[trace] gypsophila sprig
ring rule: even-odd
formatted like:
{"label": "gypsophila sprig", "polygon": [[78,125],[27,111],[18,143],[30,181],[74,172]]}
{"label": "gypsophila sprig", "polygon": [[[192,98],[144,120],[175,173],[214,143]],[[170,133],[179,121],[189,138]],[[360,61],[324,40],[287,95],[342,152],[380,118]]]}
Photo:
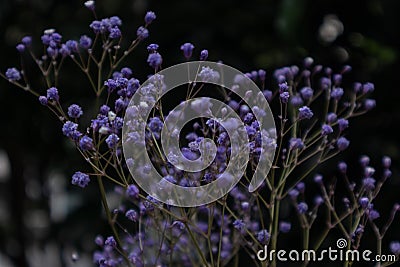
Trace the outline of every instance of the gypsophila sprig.
{"label": "gypsophila sprig", "polygon": [[[143,177],[149,174],[151,165],[137,163],[134,158],[124,158],[122,151],[122,139],[126,138],[133,142],[147,142],[143,153],[147,153],[163,178],[157,186],[178,185],[182,187],[197,187],[215,182],[222,188],[233,179],[224,173],[232,157],[232,141],[225,126],[236,127],[234,123],[223,124],[216,119],[210,118],[187,122],[188,129],[184,134],[175,129],[170,129],[170,136],[179,138],[182,143],[179,151],[169,151],[167,156],[161,149],[161,136],[169,110],[165,112],[162,102],[151,98],[151,92],[163,92],[166,78],[156,72],[165,66],[158,43],[139,44],[149,37],[149,27],[157,17],[153,11],[146,12],[142,24],[137,26],[133,39],[121,29],[122,21],[118,16],[98,18],[95,1],[87,1],[83,4],[95,17],[88,27],[87,32],[73,34],[79,38],[69,40],[55,29],[45,29],[41,37],[24,36],[16,46],[16,53],[31,55],[46,84],[46,88],[32,88],[23,66],[11,67],[0,74],[7,81],[33,94],[38,102],[57,116],[61,123],[60,130],[83,158],[90,172],[78,171],[72,175],[71,184],[83,188],[97,186],[111,231],[106,239],[100,235],[93,239],[97,249],[93,254],[93,263],[98,266],[229,266],[244,253],[248,253],[250,259],[254,259],[258,251],[268,244],[268,251],[276,250],[281,246],[280,235],[300,237],[294,230],[301,229],[301,241],[297,244],[304,249],[318,249],[339,232],[353,248],[359,249],[363,234],[371,228],[376,237],[376,247],[381,248],[390,226],[400,208],[395,204],[389,218],[380,214],[376,201],[387,180],[391,178],[391,159],[386,156],[382,159],[382,172],[375,171],[369,158],[365,156],[360,159],[362,171],[359,178],[347,177],[353,167],[340,160],[336,172],[341,176],[332,181],[332,174],[313,173],[316,167],[346,150],[352,142],[346,136],[352,118],[363,114],[376,107],[376,101],[370,97],[376,86],[369,82],[356,82],[349,89],[343,82],[345,75],[349,75],[351,67],[346,65],[336,73],[334,69],[314,63],[314,59],[307,57],[300,66],[292,65],[273,70],[259,69],[234,77],[232,91],[248,87],[246,78],[259,85],[262,92],[256,97],[264,97],[272,106],[277,129],[261,130],[257,116],[267,112],[259,107],[252,107],[234,94],[215,85],[215,90],[232,111],[222,108],[221,114],[236,113],[244,125],[249,160],[244,177],[227,195],[216,201],[198,207],[182,208],[164,204],[140,189],[127,169],[136,166]],[[95,108],[74,103],[85,103],[79,99],[64,99],[68,90],[62,82],[63,66],[66,61],[72,62],[85,76],[98,104]],[[149,107],[144,101],[136,109],[129,106],[129,102],[136,93],[157,103],[147,121],[131,121],[129,127],[145,127],[144,141],[138,132],[132,131],[126,136],[122,136],[125,115],[143,112]],[[205,138],[215,143],[215,157],[206,169],[196,172],[187,172],[176,166],[179,152],[187,159],[193,161],[198,160]],[[248,191],[248,173],[254,172],[264,149],[276,149],[271,170],[259,188],[253,192]],[[204,83],[213,83],[224,77],[220,70],[202,66],[197,73],[199,81],[188,85],[184,100],[195,98],[204,88]],[[205,48],[194,56],[196,44],[184,43],[176,49],[177,56],[189,61],[193,56],[204,62],[210,56]],[[145,61],[122,66],[136,48],[139,53],[148,53]],[[149,82],[144,87],[135,76],[136,68],[144,68],[146,64],[149,72]],[[212,106],[208,100],[197,99],[190,104],[193,110],[205,112]],[[111,209],[106,195],[112,192],[119,197],[120,206]],[[321,238],[309,238],[317,223],[326,227]],[[391,240],[387,251],[399,256],[400,248],[398,240]],[[266,261],[253,261],[254,266],[276,266],[278,261],[274,258]],[[339,200],[335,193],[338,183],[347,188]],[[318,188],[318,192],[312,195],[310,187]],[[38,45],[41,49],[39,55],[35,52]],[[387,223],[378,228],[384,219]]]}

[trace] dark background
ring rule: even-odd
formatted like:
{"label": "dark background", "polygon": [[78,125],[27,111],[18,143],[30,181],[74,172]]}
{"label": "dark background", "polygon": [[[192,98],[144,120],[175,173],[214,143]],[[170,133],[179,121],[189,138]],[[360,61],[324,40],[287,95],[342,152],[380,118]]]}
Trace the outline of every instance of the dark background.
{"label": "dark background", "polygon": [[[398,163],[400,159],[398,131],[399,117],[400,89],[397,83],[400,69],[399,53],[400,41],[399,19],[400,1],[394,0],[345,1],[341,0],[227,1],[144,1],[103,0],[97,2],[97,11],[100,17],[119,15],[123,21],[123,31],[134,36],[137,27],[142,24],[146,10],[156,11],[157,19],[150,28],[150,36],[125,63],[134,70],[134,76],[142,81],[151,70],[146,63],[146,45],[152,42],[159,43],[165,67],[183,61],[179,46],[185,42],[191,42],[196,46],[195,54],[206,48],[210,53],[209,60],[220,60],[245,72],[264,67],[270,75],[275,68],[290,64],[300,64],[304,56],[312,56],[317,63],[331,66],[338,71],[342,64],[350,64],[354,70],[345,78],[351,81],[373,81],[376,89],[373,95],[377,100],[377,107],[366,116],[353,120],[347,136],[351,141],[351,148],[340,157],[348,161],[350,166],[355,166],[360,154],[368,154],[374,163],[379,164],[383,154],[393,158],[393,176],[386,186],[385,200],[376,203],[384,219],[394,202],[399,201],[398,193],[400,186]],[[46,263],[50,266],[70,266],[70,256],[75,250],[81,252],[81,261],[73,266],[86,266],[91,259],[84,252],[93,249],[92,241],[97,232],[108,232],[104,222],[98,218],[101,211],[98,192],[93,187],[83,191],[70,186],[70,175],[77,170],[87,168],[61,134],[61,124],[30,95],[0,79],[0,266],[35,266],[39,263]],[[19,56],[15,48],[21,37],[28,34],[33,36],[35,45],[39,47],[40,37],[44,29],[55,28],[63,35],[63,40],[78,38],[80,34],[91,32],[88,26],[92,19],[90,12],[83,7],[83,1],[0,0],[0,71],[4,72],[9,67],[19,65]],[[61,96],[66,104],[76,101],[83,105],[91,103],[91,92],[82,75],[71,70],[67,63]],[[334,15],[343,24],[343,32],[331,40],[324,40],[320,33],[324,26],[324,17]],[[337,159],[321,167],[323,172],[330,173],[335,167]],[[394,225],[391,238],[400,238],[400,229]],[[43,94],[47,88],[38,83],[38,91]],[[28,66],[33,62],[25,61]]]}

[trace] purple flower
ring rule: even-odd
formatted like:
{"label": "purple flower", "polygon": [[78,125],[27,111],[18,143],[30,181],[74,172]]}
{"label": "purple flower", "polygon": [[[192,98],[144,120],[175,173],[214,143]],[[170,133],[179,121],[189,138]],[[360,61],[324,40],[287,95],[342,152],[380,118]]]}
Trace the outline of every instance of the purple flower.
{"label": "purple flower", "polygon": [[120,139],[119,138],[116,134],[112,134],[108,136],[105,141],[106,141],[107,145],[110,149],[114,149],[118,143]]}
{"label": "purple flower", "polygon": [[206,173],[203,178],[203,180],[205,183],[209,183],[213,181],[213,175],[210,173]]}
{"label": "purple flower", "polygon": [[82,137],[79,142],[79,147],[84,151],[92,150],[94,149],[93,140],[93,139],[85,135],[85,136]]}
{"label": "purple flower", "polygon": [[151,118],[148,124],[149,129],[154,133],[161,132],[163,125],[164,125],[162,121],[159,117],[155,117]]}
{"label": "purple flower", "polygon": [[389,246],[390,250],[393,254],[398,255],[400,254],[400,242],[396,241],[394,241],[390,243]]}
{"label": "purple flower", "polygon": [[185,224],[181,221],[177,221],[179,220],[175,221],[171,224],[171,227],[175,227],[177,229],[181,230],[181,231],[185,229]]}
{"label": "purple flower", "polygon": [[125,67],[121,69],[121,73],[124,78],[130,78],[132,75],[132,70],[130,68],[126,67]]}
{"label": "purple flower", "polygon": [[331,80],[330,79],[326,77],[322,77],[320,81],[322,91],[323,90],[328,90],[326,89],[330,88],[331,84]]}
{"label": "purple flower", "polygon": [[332,133],[333,133],[333,129],[330,125],[324,124],[321,128],[321,134],[324,136],[328,135]]}
{"label": "purple flower", "polygon": [[313,91],[312,88],[308,87],[303,87],[300,91],[301,95],[303,98],[303,99],[307,100],[311,99],[313,95]]}
{"label": "purple flower", "polygon": [[340,118],[338,121],[339,130],[342,131],[347,128],[348,128],[349,124],[348,120],[343,118]]}
{"label": "purple flower", "polygon": [[245,229],[246,225],[242,219],[238,219],[234,221],[233,224],[234,228],[240,231],[243,231]]}
{"label": "purple flower", "polygon": [[56,48],[51,47],[49,46],[46,50],[48,55],[53,58],[57,57],[58,53],[58,49]]}
{"label": "purple flower", "polygon": [[338,167],[339,171],[344,174],[347,172],[347,164],[345,162],[341,161],[340,163],[339,161]]}
{"label": "purple flower", "polygon": [[156,71],[159,68],[162,63],[162,59],[161,55],[157,52],[149,54],[147,61],[148,62],[150,67],[154,68]]}
{"label": "purple flower", "polygon": [[304,193],[305,189],[305,184],[304,182],[300,182],[296,184],[296,188],[300,193]]}
{"label": "purple flower", "polygon": [[149,36],[149,32],[145,27],[141,26],[137,29],[137,36],[139,40],[143,40],[147,38]]}
{"label": "purple flower", "polygon": [[230,100],[228,103],[228,104],[232,109],[237,110],[239,109],[240,105],[237,101],[233,100]]}
{"label": "purple flower", "polygon": [[118,112],[122,111],[126,106],[126,102],[121,98],[120,98],[116,100],[115,103],[115,111]]}
{"label": "purple flower", "polygon": [[68,48],[66,44],[62,44],[60,49],[59,50],[60,54],[64,57],[69,56],[71,53],[70,49]]}
{"label": "purple flower", "polygon": [[270,237],[270,236],[269,232],[265,229],[262,230],[257,233],[257,240],[262,244],[266,244],[268,241]]}
{"label": "purple flower", "polygon": [[358,82],[355,82],[353,86],[353,89],[355,93],[356,93],[360,92],[362,88],[362,84]]}
{"label": "purple flower", "polygon": [[366,191],[371,191],[375,189],[375,185],[376,181],[375,179],[371,177],[367,177],[362,180],[362,183]]}
{"label": "purple flower", "polygon": [[114,248],[118,245],[117,244],[113,236],[109,236],[109,238],[108,236],[105,242],[105,245],[109,247]]}
{"label": "purple flower", "polygon": [[325,70],[325,74],[329,76],[332,74],[332,69],[330,67],[326,67]]}
{"label": "purple flower", "polygon": [[109,38],[112,39],[116,39],[120,38],[122,34],[121,33],[120,29],[116,26],[110,29]]}
{"label": "purple flower", "polygon": [[362,90],[364,94],[369,93],[374,91],[374,84],[369,82],[368,82],[364,84],[363,83]]}
{"label": "purple flower", "polygon": [[75,185],[80,186],[78,187],[85,188],[87,186],[90,181],[89,175],[86,174],[78,171],[74,175],[73,173],[72,180],[72,184]]}
{"label": "purple flower", "polygon": [[207,60],[208,56],[208,50],[205,49],[201,51],[200,54],[200,60],[203,61]]}
{"label": "purple flower", "polygon": [[45,45],[49,45],[51,40],[51,36],[49,34],[45,34],[41,36],[42,43]]}
{"label": "purple flower", "polygon": [[192,56],[193,48],[194,50],[194,45],[190,43],[186,43],[182,45],[181,46],[180,48],[183,52],[184,56],[187,60]]}
{"label": "purple flower", "polygon": [[310,68],[314,62],[314,59],[311,57],[306,57],[305,59],[304,57],[303,63],[305,68]]}
{"label": "purple flower", "polygon": [[110,19],[109,18],[105,18],[101,20],[100,24],[101,28],[101,32],[104,33],[105,33],[110,30],[110,29],[112,26],[110,22]]}
{"label": "purple flower", "polygon": [[345,65],[344,67],[343,65],[343,68],[341,72],[344,74],[345,73],[347,73],[351,71],[352,69],[353,68],[349,65]]}
{"label": "purple flower", "polygon": [[253,128],[253,127],[246,125],[245,127],[247,134],[251,137],[255,135],[256,133],[256,129]]}
{"label": "purple flower", "polygon": [[386,179],[390,177],[391,177],[392,173],[389,169],[385,169],[383,173],[383,178]]}
{"label": "purple flower", "polygon": [[21,53],[25,51],[25,45],[22,44],[18,44],[16,47],[17,51]]}
{"label": "purple flower", "polygon": [[52,41],[58,44],[61,42],[62,36],[58,33],[54,31],[54,29],[49,30],[53,32],[50,34],[51,38]]}
{"label": "purple flower", "polygon": [[156,18],[156,16],[154,12],[150,11],[148,11],[145,16],[144,20],[146,24],[147,25],[152,23]]}
{"label": "purple flower", "polygon": [[19,71],[15,68],[8,68],[6,71],[5,76],[6,76],[8,80],[13,81],[17,81],[21,79],[21,75]]}
{"label": "purple flower", "polygon": [[289,141],[289,148],[292,149],[302,149],[304,148],[304,144],[302,140],[299,138],[291,138]]}
{"label": "purple flower", "polygon": [[248,211],[250,206],[249,202],[242,202],[241,205],[242,210],[244,211]]}
{"label": "purple flower", "polygon": [[137,222],[138,218],[138,215],[136,211],[132,209],[131,209],[127,211],[125,215],[128,219],[134,222]]}
{"label": "purple flower", "polygon": [[97,235],[95,238],[95,244],[99,246],[103,246],[104,244],[104,239],[101,235]]}
{"label": "purple flower", "polygon": [[253,114],[249,112],[249,113],[246,114],[243,119],[244,123],[249,124],[251,124],[252,120],[253,122],[254,116]]}
{"label": "purple flower", "polygon": [[283,233],[288,233],[291,229],[291,223],[283,221],[279,223],[279,230]]}
{"label": "purple flower", "polygon": [[350,142],[349,140],[348,140],[344,137],[340,137],[337,141],[336,143],[339,150],[340,151],[344,151],[349,146]]}
{"label": "purple flower", "polygon": [[279,91],[280,93],[284,92],[287,92],[289,88],[287,84],[287,82],[283,82],[278,85],[279,87]]}
{"label": "purple flower", "polygon": [[266,71],[263,69],[259,69],[257,73],[260,80],[260,81],[264,82],[266,78]]}
{"label": "purple flower", "polygon": [[337,86],[341,84],[342,80],[342,75],[340,74],[336,74],[334,75],[333,76],[333,80],[335,85]]}
{"label": "purple flower", "polygon": [[350,206],[350,202],[349,198],[345,197],[342,199],[342,200],[346,208],[349,208]]}
{"label": "purple flower", "polygon": [[73,104],[68,107],[68,116],[71,118],[80,118],[78,117],[82,116],[83,112],[80,106],[76,104]]}
{"label": "purple flower", "polygon": [[299,112],[298,117],[300,120],[305,119],[309,119],[314,115],[310,108],[306,106],[302,106],[304,107],[299,108]]}
{"label": "purple flower", "polygon": [[213,82],[218,81],[218,80],[220,77],[219,73],[211,68],[207,66],[208,67],[205,67],[203,66],[198,76],[199,77],[201,81],[206,82]]}
{"label": "purple flower", "polygon": [[113,92],[118,86],[117,82],[113,79],[109,79],[103,83],[105,84],[103,85],[107,86],[109,92]]}
{"label": "purple flower", "polygon": [[318,184],[322,184],[323,180],[323,176],[319,174],[316,174],[314,177],[314,182]]}
{"label": "purple flower", "polygon": [[298,107],[304,104],[303,99],[298,95],[296,95],[292,97],[290,102],[293,106]]}
{"label": "purple flower", "polygon": [[94,33],[98,33],[102,32],[102,26],[100,21],[96,20],[95,20],[90,24],[90,28],[92,28],[94,32]]}
{"label": "purple flower", "polygon": [[368,216],[371,221],[372,221],[379,218],[380,216],[379,212],[373,209],[371,209],[370,211],[369,209]]}
{"label": "purple flower", "polygon": [[299,194],[299,191],[296,189],[291,189],[288,193],[288,194],[291,198],[292,200],[296,200]]}
{"label": "purple flower", "polygon": [[59,99],[58,89],[54,87],[52,87],[47,90],[47,99],[53,101],[58,101]]}
{"label": "purple flower", "polygon": [[382,163],[384,168],[390,168],[391,164],[391,158],[387,156],[384,156],[382,159]]}
{"label": "purple flower", "polygon": [[48,101],[46,97],[44,96],[39,96],[39,100],[40,104],[44,105],[45,107],[48,103]]}
{"label": "purple flower", "polygon": [[153,44],[148,45],[147,48],[148,52],[151,53],[157,52],[157,51],[159,47],[159,45],[157,44],[151,43]]}
{"label": "purple flower", "polygon": [[79,125],[70,121],[66,121],[68,122],[65,122],[62,128],[62,131],[65,136],[72,138],[72,134],[77,130],[78,126]]}
{"label": "purple flower", "polygon": [[322,66],[322,65],[316,65],[313,70],[314,75],[316,73],[322,72],[321,71],[323,67]]}
{"label": "purple flower", "polygon": [[365,227],[363,225],[359,225],[356,229],[353,235],[358,235],[364,233]]}
{"label": "purple flower", "polygon": [[254,72],[253,70],[250,74],[250,78],[255,81],[256,80],[258,76],[258,72],[254,70]]}
{"label": "purple flower", "polygon": [[111,27],[115,27],[123,25],[122,24],[122,23],[121,19],[117,16],[113,16],[109,18],[109,22],[111,26]]}
{"label": "purple flower", "polygon": [[315,197],[314,200],[314,204],[317,206],[319,206],[323,204],[324,203],[324,199],[320,196],[319,195]]}
{"label": "purple flower", "polygon": [[78,52],[78,42],[74,40],[68,40],[65,44],[71,52]]}
{"label": "purple flower", "polygon": [[371,167],[367,166],[366,166],[364,170],[364,173],[365,177],[372,177],[373,174],[374,176],[375,170],[375,169]]}
{"label": "purple flower", "polygon": [[92,127],[94,131],[99,131],[100,128],[104,126],[108,126],[108,119],[105,115],[101,115],[101,114],[97,116],[97,118],[92,120],[91,123],[91,129]]}
{"label": "purple flower", "polygon": [[308,205],[304,202],[300,202],[297,206],[297,210],[300,214],[304,214],[306,213],[308,209]]}
{"label": "purple flower", "polygon": [[177,183],[176,179],[171,175],[166,175],[168,176],[165,176],[162,178],[169,182],[175,184]]}
{"label": "purple flower", "polygon": [[337,101],[341,98],[342,98],[343,94],[344,93],[342,88],[338,87],[338,88],[333,89],[331,93],[331,97]]}
{"label": "purple flower", "polygon": [[30,36],[26,36],[21,39],[21,43],[25,45],[27,47],[29,47],[31,45],[32,41],[32,37]]}
{"label": "purple flower", "polygon": [[334,123],[337,119],[337,115],[336,114],[332,112],[333,113],[330,113],[328,114],[326,119],[329,124],[330,124]]}
{"label": "purple flower", "polygon": [[376,101],[373,99],[366,99],[364,102],[364,106],[366,110],[370,110],[374,108],[376,105]]}
{"label": "purple flower", "polygon": [[287,103],[290,97],[290,94],[289,93],[285,91],[285,92],[280,93],[280,99],[282,102],[283,103]]}
{"label": "purple flower", "polygon": [[359,201],[360,206],[364,209],[366,209],[368,207],[369,203],[369,199],[366,197],[362,197]]}
{"label": "purple flower", "polygon": [[89,49],[91,47],[92,43],[92,39],[89,37],[85,35],[84,35],[80,37],[79,44],[83,49]]}
{"label": "purple flower", "polygon": [[364,155],[362,156],[361,156],[359,161],[362,167],[366,167],[368,166],[370,162],[370,158],[368,156]]}
{"label": "purple flower", "polygon": [[85,7],[92,11],[94,11],[95,7],[95,1],[89,0],[91,1],[87,1],[84,3]]}
{"label": "purple flower", "polygon": [[127,187],[126,193],[130,198],[135,199],[139,198],[139,191],[138,187],[132,184]]}

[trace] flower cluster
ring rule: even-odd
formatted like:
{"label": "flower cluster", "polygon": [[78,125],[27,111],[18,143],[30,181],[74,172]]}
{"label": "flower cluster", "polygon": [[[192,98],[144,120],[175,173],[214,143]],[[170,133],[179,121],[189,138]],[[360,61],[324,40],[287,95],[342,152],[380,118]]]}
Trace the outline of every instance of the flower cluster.
{"label": "flower cluster", "polygon": [[[175,166],[176,153],[165,155],[161,150],[161,134],[165,121],[161,101],[156,101],[151,93],[161,93],[164,76],[156,73],[163,63],[158,44],[147,44],[147,64],[156,72],[149,76],[149,83],[142,87],[131,68],[119,66],[149,34],[148,26],[156,19],[155,13],[150,11],[145,14],[143,26],[138,27],[136,37],[124,51],[118,44],[124,36],[121,30],[122,20],[116,16],[94,20],[90,25],[91,33],[82,35],[78,40],[62,41],[62,36],[54,29],[45,30],[41,38],[45,54],[37,57],[33,50],[32,37],[26,35],[16,47],[19,54],[29,50],[47,83],[47,91],[42,94],[32,88],[24,71],[13,67],[6,70],[2,77],[36,96],[41,104],[55,113],[61,122],[61,131],[76,147],[91,169],[86,173],[78,171],[73,174],[71,183],[82,188],[92,186],[90,176],[96,177],[113,235],[105,238],[99,235],[94,239],[98,249],[93,255],[93,262],[100,266],[192,266],[198,262],[206,266],[227,266],[242,250],[249,253],[252,258],[266,244],[272,249],[277,249],[279,236],[293,234],[292,226],[297,223],[303,231],[304,249],[320,247],[332,229],[337,228],[354,248],[358,248],[363,234],[369,224],[376,235],[379,247],[399,208],[396,204],[391,216],[381,231],[375,222],[381,217],[374,203],[384,183],[391,176],[389,156],[382,159],[383,171],[379,180],[366,155],[359,160],[364,172],[361,180],[352,180],[348,177],[347,163],[339,162],[338,169],[348,193],[341,201],[336,201],[335,184],[328,179],[329,175],[311,174],[317,166],[346,150],[350,144],[346,134],[350,119],[363,114],[375,107],[375,100],[367,98],[374,89],[373,83],[354,83],[353,88],[347,88],[342,84],[343,76],[352,70],[348,65],[336,73],[331,68],[313,64],[313,58],[306,58],[301,66],[291,66],[278,69],[269,75],[262,69],[249,72],[244,75],[258,84],[274,112],[277,128],[268,133],[262,132],[256,115],[264,110],[253,110],[232,92],[219,88],[222,98],[244,123],[247,136],[250,161],[243,179],[223,199],[195,208],[179,208],[161,203],[140,190],[128,170],[129,166],[137,166],[133,158],[123,159],[121,140],[125,114],[139,112],[147,108],[145,101],[135,109],[127,109],[129,102],[136,93],[146,100],[157,104],[144,126],[138,120],[127,127],[145,127],[146,151],[166,182],[186,187],[201,186],[215,181],[223,183],[230,178],[223,174],[231,157],[231,140],[225,128],[216,119],[200,119],[192,121],[184,134],[172,131],[171,135],[182,136],[181,152],[186,159],[195,160],[200,157],[200,148],[205,137],[213,140],[216,146],[216,155],[209,167],[201,172],[186,172]],[[101,105],[93,115],[78,104],[64,106],[62,96],[65,89],[57,82],[61,67],[65,59],[70,59],[83,71]],[[270,149],[276,149],[273,167],[260,188],[253,192],[246,190],[249,182],[247,173],[255,172],[264,141]],[[199,83],[188,86],[187,98],[194,98],[203,88],[204,83],[217,81],[222,73],[205,66],[198,73]],[[329,217],[325,234],[318,243],[310,244],[310,230],[319,217],[322,207],[326,207]],[[121,206],[110,211],[105,191],[116,193],[121,198]],[[191,60],[195,51],[195,45],[185,42],[180,48],[186,60]],[[194,110],[209,109],[210,103],[206,100],[196,100],[191,103]],[[320,192],[310,202],[307,187],[316,185]],[[246,83],[242,76],[236,76],[233,82],[236,88],[245,87]],[[394,255],[400,253],[399,241],[392,241],[389,248]],[[297,214],[298,221],[280,208],[286,204],[292,205],[291,214]],[[132,131],[125,139],[138,143],[141,137]],[[87,1],[84,5],[95,14],[95,1]],[[208,57],[208,50],[203,50],[197,56],[204,62]],[[145,165],[137,167],[143,175],[149,172],[150,166]],[[116,188],[105,188],[103,180],[110,180]],[[81,119],[83,115],[92,117],[88,126]],[[254,261],[255,266],[265,266],[260,262]]]}

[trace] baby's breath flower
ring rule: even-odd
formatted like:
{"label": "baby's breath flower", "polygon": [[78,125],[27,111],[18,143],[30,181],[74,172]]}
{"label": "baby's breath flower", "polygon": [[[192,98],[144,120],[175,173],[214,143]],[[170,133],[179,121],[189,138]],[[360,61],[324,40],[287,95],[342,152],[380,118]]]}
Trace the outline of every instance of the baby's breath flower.
{"label": "baby's breath flower", "polygon": [[149,36],[149,32],[145,27],[141,26],[137,29],[137,36],[139,40],[143,40],[147,38]]}
{"label": "baby's breath flower", "polygon": [[348,140],[344,137],[340,137],[337,141],[336,143],[339,150],[339,151],[343,151],[343,150],[347,149],[348,145],[349,147],[350,141]]}
{"label": "baby's breath flower", "polygon": [[82,108],[78,105],[76,104],[72,104],[72,105],[68,107],[68,116],[71,118],[77,118],[81,117],[83,113]]}
{"label": "baby's breath flower", "polygon": [[299,108],[299,112],[298,117],[300,120],[304,119],[308,119],[312,118],[314,114],[313,113],[309,107],[306,106],[302,106],[304,107]]}
{"label": "baby's breath flower", "polygon": [[15,68],[11,68],[7,69],[7,70],[5,74],[7,78],[8,79],[10,80],[8,81],[17,81],[21,79],[21,76],[20,71],[19,71]]}
{"label": "baby's breath flower", "polygon": [[288,233],[291,229],[291,223],[283,221],[282,220],[279,224],[279,228],[280,232],[284,233]]}
{"label": "baby's breath flower", "polygon": [[145,16],[144,20],[145,20],[146,25],[151,24],[156,18],[156,14],[152,11],[148,11]]}
{"label": "baby's breath flower", "polygon": [[87,186],[90,181],[89,175],[86,174],[78,171],[72,177],[72,184],[75,185],[80,186],[78,187],[85,188]]}
{"label": "baby's breath flower", "polygon": [[180,49],[183,51],[184,57],[188,60],[192,56],[193,48],[194,50],[194,45],[190,43],[186,43],[182,45],[181,45]]}

